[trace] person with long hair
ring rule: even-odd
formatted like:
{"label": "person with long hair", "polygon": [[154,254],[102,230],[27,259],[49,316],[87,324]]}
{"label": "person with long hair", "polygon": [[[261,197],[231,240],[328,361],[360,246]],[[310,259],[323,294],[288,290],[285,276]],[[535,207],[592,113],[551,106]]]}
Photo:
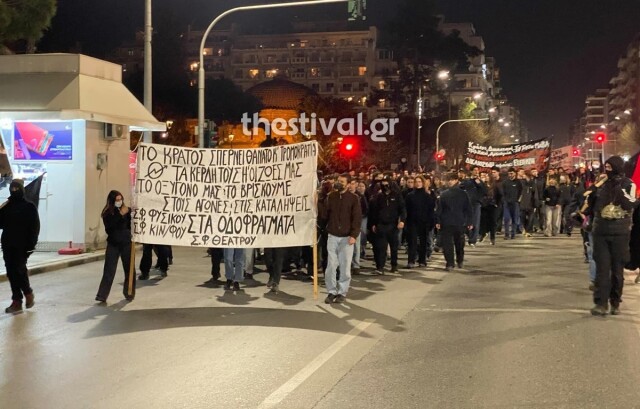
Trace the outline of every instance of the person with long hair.
{"label": "person with long hair", "polygon": [[481,173],[481,180],[486,186],[486,192],[481,201],[481,219],[479,237],[480,235],[480,242],[484,240],[486,234],[489,234],[490,241],[491,245],[495,245],[497,226],[498,225],[499,209],[501,205],[500,197],[499,193],[500,191],[497,185],[497,181],[490,175],[485,172]]}
{"label": "person with long hair", "polygon": [[[125,205],[122,194],[118,191],[112,190],[107,197],[106,204],[101,214],[107,235],[107,246],[103,271],[103,275],[95,300],[104,304],[108,298],[113,282],[117,268],[117,263],[120,258],[125,274],[123,293],[125,297],[128,301],[132,301],[135,296],[136,279],[135,272],[130,276],[129,271],[131,267],[132,258],[131,249],[131,209]],[[133,280],[131,293],[129,293],[129,282],[130,278]]]}

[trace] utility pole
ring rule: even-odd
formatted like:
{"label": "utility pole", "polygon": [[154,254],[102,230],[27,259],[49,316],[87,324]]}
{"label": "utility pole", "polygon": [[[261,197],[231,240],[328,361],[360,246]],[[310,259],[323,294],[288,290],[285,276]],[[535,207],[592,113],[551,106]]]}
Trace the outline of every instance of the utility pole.
{"label": "utility pole", "polygon": [[[144,40],[144,105],[148,112],[152,114],[152,0],[145,0],[145,17]],[[146,143],[152,143],[152,135],[151,131],[145,131],[143,135],[143,141]]]}
{"label": "utility pole", "polygon": [[417,164],[419,168],[421,165],[421,123],[423,110],[422,91],[422,86],[420,83],[417,104],[417,117],[418,115],[417,124]]}

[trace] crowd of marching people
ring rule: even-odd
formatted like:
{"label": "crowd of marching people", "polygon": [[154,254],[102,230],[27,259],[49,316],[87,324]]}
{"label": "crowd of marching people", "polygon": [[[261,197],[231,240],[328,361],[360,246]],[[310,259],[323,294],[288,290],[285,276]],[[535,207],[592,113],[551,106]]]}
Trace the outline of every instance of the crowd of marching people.
{"label": "crowd of marching people", "polygon": [[[619,311],[622,294],[623,268],[635,270],[640,267],[640,219],[634,183],[623,175],[624,160],[614,155],[605,163],[602,169],[550,169],[544,173],[514,168],[470,169],[444,169],[427,171],[380,171],[373,167],[366,171],[327,175],[321,178],[318,193],[318,225],[319,271],[324,274],[327,293],[326,303],[342,303],[346,300],[352,275],[361,274],[361,261],[371,257],[375,274],[427,267],[435,252],[443,252],[446,271],[464,267],[466,245],[474,247],[483,241],[495,247],[499,236],[508,241],[521,237],[570,235],[579,230],[584,246],[585,263],[589,263],[590,287],[594,294],[594,315],[615,314]],[[136,279],[147,280],[152,269],[152,252],[158,256],[155,270],[164,278],[174,258],[170,246],[144,244],[139,277],[131,272],[131,211],[124,203],[122,194],[113,190],[109,195],[102,216],[108,238],[103,277],[95,300],[106,303],[120,259],[125,270],[124,296],[128,301],[135,298]],[[221,284],[226,291],[241,291],[241,282],[252,278],[257,259],[263,260],[269,275],[267,288],[278,294],[282,273],[305,270],[302,278],[309,280],[314,271],[313,247],[306,246],[262,249],[208,249],[211,260],[211,284]],[[27,235],[12,225],[13,212],[34,212],[20,197],[21,185],[12,183],[10,205],[0,211],[0,225],[4,249],[19,245],[8,236],[20,236],[19,260],[10,259],[12,252],[3,252],[13,293],[13,303],[5,312],[22,311],[22,299],[26,296],[28,308],[32,306],[34,298],[26,271],[26,260],[35,247],[34,234]],[[406,248],[408,263],[400,267],[398,252]],[[37,227],[37,211],[32,224]]]}

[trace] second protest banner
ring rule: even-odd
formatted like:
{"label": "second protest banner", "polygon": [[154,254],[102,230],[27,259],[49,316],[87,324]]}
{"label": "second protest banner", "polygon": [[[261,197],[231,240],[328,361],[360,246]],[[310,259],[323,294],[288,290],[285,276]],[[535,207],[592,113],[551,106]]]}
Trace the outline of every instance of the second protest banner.
{"label": "second protest banner", "polygon": [[550,157],[550,141],[547,139],[541,139],[536,141],[500,146],[488,146],[472,142],[468,143],[467,151],[465,157],[465,167],[470,168],[476,166],[484,170],[487,170],[495,166],[500,168],[505,167],[510,167],[521,168],[527,170],[537,169],[539,171],[543,171],[547,169]]}
{"label": "second protest banner", "polygon": [[136,195],[133,223],[135,241],[144,243],[199,247],[240,248],[265,248],[310,245],[314,243],[317,212],[314,197],[317,180],[317,166],[318,146],[314,141],[297,144],[255,149],[196,149],[161,145],[143,144],[139,146],[137,162]]}

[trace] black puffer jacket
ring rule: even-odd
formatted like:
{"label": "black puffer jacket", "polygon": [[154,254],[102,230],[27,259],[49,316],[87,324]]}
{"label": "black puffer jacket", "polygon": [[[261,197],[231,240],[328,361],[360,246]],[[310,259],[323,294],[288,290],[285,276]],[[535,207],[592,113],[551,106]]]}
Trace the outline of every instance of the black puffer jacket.
{"label": "black puffer jacket", "polygon": [[435,216],[436,198],[434,193],[428,193],[423,189],[417,189],[407,195],[406,203],[407,213],[407,224],[410,225],[414,223],[426,224],[432,227],[435,223]]}
{"label": "black puffer jacket", "polygon": [[107,235],[107,243],[118,246],[131,243],[131,213],[130,211],[123,216],[118,209],[115,209],[113,213],[106,212],[102,217]]}

